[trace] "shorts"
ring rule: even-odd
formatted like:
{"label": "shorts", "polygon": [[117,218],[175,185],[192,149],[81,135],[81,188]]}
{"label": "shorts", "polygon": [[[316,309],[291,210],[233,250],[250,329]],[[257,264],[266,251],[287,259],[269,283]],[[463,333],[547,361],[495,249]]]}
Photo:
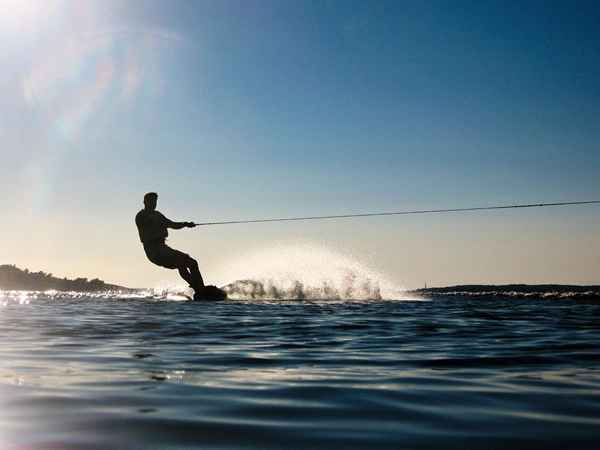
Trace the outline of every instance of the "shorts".
{"label": "shorts", "polygon": [[183,266],[186,266],[190,259],[191,259],[189,255],[177,250],[171,248],[163,242],[157,243],[144,245],[144,249],[147,257],[151,262],[159,266],[170,269],[176,269]]}

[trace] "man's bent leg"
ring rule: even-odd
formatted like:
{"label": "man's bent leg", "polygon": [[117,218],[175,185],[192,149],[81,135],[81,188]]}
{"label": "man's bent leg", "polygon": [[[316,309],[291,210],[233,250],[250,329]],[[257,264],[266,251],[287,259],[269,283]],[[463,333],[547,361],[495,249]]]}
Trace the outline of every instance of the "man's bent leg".
{"label": "man's bent leg", "polygon": [[187,282],[190,287],[194,287],[194,280],[186,266],[180,266],[182,267],[178,267],[178,271],[181,277],[182,278]]}
{"label": "man's bent leg", "polygon": [[190,275],[192,282],[191,284],[195,291],[204,288],[204,283],[196,260],[190,257],[189,258],[186,265],[189,270]]}

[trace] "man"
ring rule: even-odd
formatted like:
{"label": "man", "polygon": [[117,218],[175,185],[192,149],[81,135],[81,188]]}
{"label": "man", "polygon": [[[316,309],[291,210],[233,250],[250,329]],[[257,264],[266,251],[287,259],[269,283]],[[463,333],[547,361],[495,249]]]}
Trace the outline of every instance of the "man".
{"label": "man", "polygon": [[168,235],[168,228],[177,229],[196,227],[194,222],[173,222],[156,210],[158,194],[151,192],[144,195],[144,209],[138,212],[135,219],[141,241],[143,245],[146,255],[151,262],[159,266],[171,269],[177,269],[180,275],[195,291],[194,299],[198,298],[205,286],[196,260],[183,252],[170,248],[165,242]]}

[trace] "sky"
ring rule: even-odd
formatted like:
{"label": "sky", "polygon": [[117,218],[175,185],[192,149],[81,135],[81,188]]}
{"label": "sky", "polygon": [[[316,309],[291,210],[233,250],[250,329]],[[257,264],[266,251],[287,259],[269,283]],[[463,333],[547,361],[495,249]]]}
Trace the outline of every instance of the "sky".
{"label": "sky", "polygon": [[[2,226],[0,261],[69,277],[84,276],[135,287],[154,287],[177,282],[177,274],[151,265],[144,257],[133,219],[147,190],[159,192],[159,210],[173,220],[203,221],[476,206],[497,204],[600,199],[600,7],[597,2],[411,1],[298,1],[294,0],[142,1],[0,0],[0,114]],[[207,281],[221,284],[251,276],[265,276],[277,268],[295,273],[307,266],[322,272],[332,265],[355,261],[403,287],[468,283],[600,283],[600,207],[580,207],[330,221],[205,227],[171,232],[169,244],[196,257]],[[269,259],[260,273],[260,254]]]}

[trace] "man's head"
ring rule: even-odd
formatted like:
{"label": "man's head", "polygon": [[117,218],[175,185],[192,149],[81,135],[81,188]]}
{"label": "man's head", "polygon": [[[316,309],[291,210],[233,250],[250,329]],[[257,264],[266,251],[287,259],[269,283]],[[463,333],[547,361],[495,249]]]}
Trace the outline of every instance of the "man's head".
{"label": "man's head", "polygon": [[144,205],[146,209],[151,210],[155,210],[157,204],[158,194],[154,192],[149,192],[144,195]]}

